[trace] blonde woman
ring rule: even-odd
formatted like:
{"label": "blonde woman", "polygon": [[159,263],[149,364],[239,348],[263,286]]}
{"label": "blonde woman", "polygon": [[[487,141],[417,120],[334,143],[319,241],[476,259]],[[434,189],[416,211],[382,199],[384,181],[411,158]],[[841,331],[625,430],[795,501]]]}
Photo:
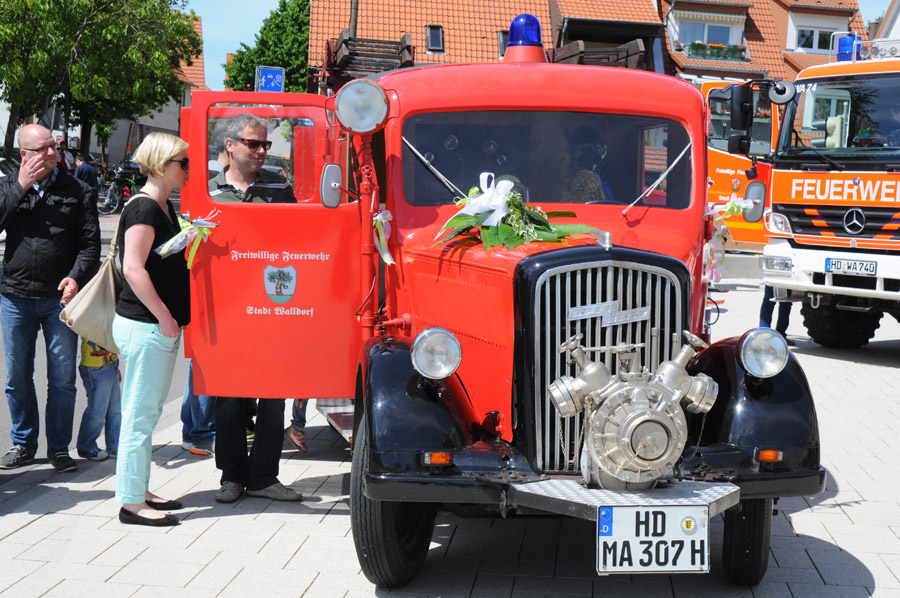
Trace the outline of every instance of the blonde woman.
{"label": "blonde woman", "polygon": [[133,159],[148,178],[146,185],[132,197],[122,214],[118,234],[119,254],[126,283],[117,304],[113,328],[113,336],[125,364],[122,395],[122,418],[116,470],[116,499],[123,504],[118,517],[121,523],[154,526],[170,526],[179,524],[179,518],[161,511],[182,509],[181,501],[163,499],[149,491],[149,482],[153,432],[158,422],[170,385],[183,327],[189,322],[189,277],[183,253],[162,258],[152,250],[180,232],[176,212],[168,198],[173,190],[184,186],[188,177],[189,163],[186,152],[188,144],[179,138],[168,134],[151,133],[136,150]]}

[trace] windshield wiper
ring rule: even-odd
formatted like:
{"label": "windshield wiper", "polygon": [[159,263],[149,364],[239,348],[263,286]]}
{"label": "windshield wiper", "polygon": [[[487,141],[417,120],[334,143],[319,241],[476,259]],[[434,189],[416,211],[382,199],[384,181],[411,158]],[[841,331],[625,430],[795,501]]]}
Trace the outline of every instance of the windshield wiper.
{"label": "windshield wiper", "polygon": [[623,209],[621,213],[623,216],[629,212],[640,200],[649,195],[662,183],[673,169],[680,161],[691,147],[691,142],[688,143],[671,165],[648,187],[631,203],[627,207]]}
{"label": "windshield wiper", "polygon": [[435,177],[440,182],[444,185],[447,190],[454,194],[456,199],[462,199],[467,196],[461,191],[445,176],[439,171],[404,137],[401,138],[404,143],[420,161]]}
{"label": "windshield wiper", "polygon": [[836,161],[813,147],[803,146],[805,147],[791,148],[798,153],[808,151],[821,160],[831,166],[834,170],[842,171],[846,168],[844,165]]}

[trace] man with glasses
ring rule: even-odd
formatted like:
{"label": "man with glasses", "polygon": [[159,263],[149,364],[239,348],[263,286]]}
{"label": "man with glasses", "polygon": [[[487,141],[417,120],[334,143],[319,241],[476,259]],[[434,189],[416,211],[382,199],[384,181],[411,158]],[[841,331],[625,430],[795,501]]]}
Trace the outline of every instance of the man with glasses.
{"label": "man with glasses", "polygon": [[228,155],[228,163],[216,177],[210,180],[209,185],[210,194],[216,201],[231,202],[296,203],[289,181],[283,177],[263,169],[268,152],[272,144],[267,138],[267,125],[262,119],[249,114],[243,114],[230,119],[227,123],[225,133],[225,148]]}
{"label": "man with glasses", "polygon": [[100,231],[97,211],[91,188],[60,168],[56,145],[49,130],[38,125],[26,125],[17,133],[22,161],[17,174],[0,179],[0,229],[7,232],[0,295],[0,315],[7,372],[6,393],[10,411],[12,447],[0,460],[0,469],[14,469],[32,460],[37,452],[40,427],[38,405],[33,375],[37,333],[42,328],[46,346],[48,387],[45,420],[48,457],[57,471],[74,471],[78,467],[67,451],[72,438],[76,391],[75,380],[78,337],[59,318],[60,311],[98,270],[100,254]]}
{"label": "man with glasses", "polygon": [[[214,499],[221,503],[232,503],[239,499],[245,489],[248,496],[262,497],[282,501],[298,501],[302,499],[301,494],[281,484],[277,478],[282,447],[285,400],[261,399],[257,408],[253,445],[248,454],[245,408],[246,398],[216,397],[215,416],[215,466],[222,471],[221,486]],[[230,119],[226,127],[225,146],[228,156],[228,164],[209,184],[210,194],[215,200],[225,202],[296,203],[289,181],[262,169],[271,143],[267,138],[267,124],[261,119],[247,113]]]}

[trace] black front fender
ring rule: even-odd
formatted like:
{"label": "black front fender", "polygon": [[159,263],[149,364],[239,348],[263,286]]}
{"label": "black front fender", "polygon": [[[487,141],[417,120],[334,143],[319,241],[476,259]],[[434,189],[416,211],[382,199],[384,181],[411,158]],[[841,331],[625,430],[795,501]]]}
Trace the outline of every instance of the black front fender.
{"label": "black front fender", "polygon": [[[702,372],[713,378],[719,386],[717,401],[707,415],[689,415],[689,440],[692,445],[684,453],[681,470],[693,477],[728,480],[748,489],[742,496],[786,496],[818,493],[824,489],[824,471],[820,465],[820,440],[815,406],[810,388],[800,364],[792,353],[784,370],[772,378],[762,379],[749,375],[740,363],[738,337],[716,343],[696,356],[689,369],[692,374]],[[783,452],[783,460],[775,463],[760,463],[757,459],[758,450],[774,449]]]}
{"label": "black front fender", "polygon": [[452,451],[472,444],[477,428],[469,399],[457,375],[437,381],[425,378],[413,368],[408,345],[374,341],[367,347],[363,365],[362,407],[365,411],[369,422],[370,473],[408,473],[428,471],[429,467],[421,463],[421,453],[432,451]]}

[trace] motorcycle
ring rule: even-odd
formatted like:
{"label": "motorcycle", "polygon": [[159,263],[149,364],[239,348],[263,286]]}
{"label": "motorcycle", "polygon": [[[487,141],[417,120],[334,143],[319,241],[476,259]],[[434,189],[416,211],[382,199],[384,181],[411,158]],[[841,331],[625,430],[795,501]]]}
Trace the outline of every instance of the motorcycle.
{"label": "motorcycle", "polygon": [[137,164],[130,160],[123,160],[112,169],[102,174],[98,189],[98,212],[102,215],[108,215],[121,211],[125,204],[139,187],[146,183],[148,177],[141,173]]}

